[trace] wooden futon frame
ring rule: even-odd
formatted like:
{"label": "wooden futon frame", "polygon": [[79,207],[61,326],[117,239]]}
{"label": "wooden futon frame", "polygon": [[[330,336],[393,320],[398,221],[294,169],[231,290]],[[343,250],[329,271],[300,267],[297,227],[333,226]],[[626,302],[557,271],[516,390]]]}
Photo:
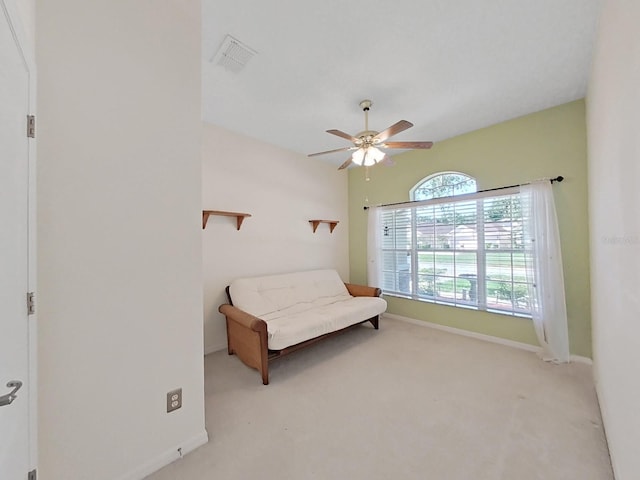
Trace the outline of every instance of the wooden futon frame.
{"label": "wooden futon frame", "polygon": [[[228,355],[235,354],[247,365],[258,370],[261,374],[264,386],[269,384],[269,375],[268,366],[270,361],[277,359],[320,341],[370,321],[376,331],[379,327],[379,316],[372,317],[342,329],[319,336],[285,348],[280,350],[272,350],[268,349],[267,323],[263,320],[239,309],[234,306],[229,291],[229,286],[225,290],[230,303],[219,306],[219,312],[225,315],[227,332],[228,348]],[[361,296],[380,297],[381,289],[373,287],[344,283],[351,296]]]}

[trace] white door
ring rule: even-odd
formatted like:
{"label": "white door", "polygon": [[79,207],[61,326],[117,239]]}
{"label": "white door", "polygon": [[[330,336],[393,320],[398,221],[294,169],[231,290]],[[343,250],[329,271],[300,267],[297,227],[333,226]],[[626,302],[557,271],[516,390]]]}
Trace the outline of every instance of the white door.
{"label": "white door", "polygon": [[[26,298],[29,287],[28,243],[29,239],[29,145],[26,133],[29,104],[29,71],[23,57],[9,13],[7,2],[0,0],[0,478],[4,480],[25,480],[29,471],[30,459],[29,319]],[[12,398],[5,397],[18,386],[17,382],[22,382],[22,386]]]}

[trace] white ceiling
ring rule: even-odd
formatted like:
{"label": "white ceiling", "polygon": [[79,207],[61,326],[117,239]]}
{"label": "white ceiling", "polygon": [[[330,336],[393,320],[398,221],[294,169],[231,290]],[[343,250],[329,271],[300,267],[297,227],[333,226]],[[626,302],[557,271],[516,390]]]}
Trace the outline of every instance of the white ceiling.
{"label": "white ceiling", "polygon": [[[586,96],[586,89],[600,0],[396,0],[392,2],[376,0],[279,0],[275,2],[260,0],[203,0],[203,120],[293,151],[307,154],[351,145],[347,140],[325,133],[329,129],[338,129],[353,135],[364,129],[364,118],[358,103],[367,98],[374,102],[369,116],[370,129],[379,131],[404,118],[416,126],[392,138],[397,141],[441,140]],[[211,61],[228,33],[258,52],[240,73],[234,73]],[[316,157],[338,165],[348,158],[348,152]]]}

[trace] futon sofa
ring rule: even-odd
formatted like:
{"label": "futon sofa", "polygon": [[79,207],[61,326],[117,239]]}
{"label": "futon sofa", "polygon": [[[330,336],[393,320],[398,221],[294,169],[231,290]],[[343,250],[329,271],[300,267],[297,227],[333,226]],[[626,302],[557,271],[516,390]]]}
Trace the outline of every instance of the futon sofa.
{"label": "futon sofa", "polygon": [[335,270],[325,269],[266,276],[236,279],[227,288],[229,303],[220,306],[219,310],[226,318],[228,354],[235,354],[246,364],[260,371],[264,385],[269,383],[268,362],[359,324],[370,322],[375,329],[379,329],[379,315],[385,311],[387,306],[379,288],[344,283]]}

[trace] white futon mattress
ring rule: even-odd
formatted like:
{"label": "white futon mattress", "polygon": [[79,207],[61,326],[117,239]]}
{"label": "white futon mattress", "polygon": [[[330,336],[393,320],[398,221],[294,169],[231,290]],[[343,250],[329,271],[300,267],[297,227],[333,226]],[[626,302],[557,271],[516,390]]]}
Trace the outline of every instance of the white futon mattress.
{"label": "white futon mattress", "polygon": [[384,312],[387,306],[386,301],[378,297],[351,297],[336,270],[316,270],[305,272],[239,279],[230,284],[230,293],[234,306],[264,320],[267,324],[269,349],[279,350],[287,347],[349,326],[371,318]]}

